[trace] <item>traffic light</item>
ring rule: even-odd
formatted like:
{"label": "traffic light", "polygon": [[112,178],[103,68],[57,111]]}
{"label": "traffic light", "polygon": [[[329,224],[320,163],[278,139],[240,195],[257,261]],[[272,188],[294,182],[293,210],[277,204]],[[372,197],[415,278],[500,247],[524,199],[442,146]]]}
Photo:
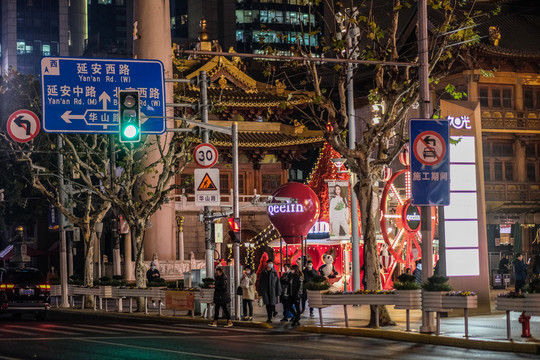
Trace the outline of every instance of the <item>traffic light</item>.
{"label": "traffic light", "polygon": [[240,233],[241,225],[240,218],[229,218],[228,221],[231,228],[231,230],[229,233],[232,239],[235,243],[239,243],[241,242],[241,238]]}
{"label": "traffic light", "polygon": [[139,92],[135,90],[128,90],[124,91],[119,91],[119,110],[120,114],[119,125],[119,133],[120,142],[138,142],[141,140],[140,125],[140,115],[139,96]]}

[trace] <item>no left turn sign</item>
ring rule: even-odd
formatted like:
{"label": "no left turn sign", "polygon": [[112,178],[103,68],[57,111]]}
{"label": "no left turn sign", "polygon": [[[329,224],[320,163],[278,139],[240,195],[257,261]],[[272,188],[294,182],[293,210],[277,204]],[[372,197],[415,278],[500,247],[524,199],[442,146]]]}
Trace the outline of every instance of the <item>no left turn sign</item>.
{"label": "no left turn sign", "polygon": [[424,131],[415,138],[413,145],[413,149],[414,155],[419,162],[428,166],[433,166],[439,163],[444,159],[446,152],[446,143],[441,135],[433,131]]}
{"label": "no left turn sign", "polygon": [[19,110],[11,114],[7,122],[7,130],[10,137],[15,141],[22,143],[27,142],[31,140],[36,137],[40,130],[40,123],[39,119],[37,115],[31,111],[27,110]]}

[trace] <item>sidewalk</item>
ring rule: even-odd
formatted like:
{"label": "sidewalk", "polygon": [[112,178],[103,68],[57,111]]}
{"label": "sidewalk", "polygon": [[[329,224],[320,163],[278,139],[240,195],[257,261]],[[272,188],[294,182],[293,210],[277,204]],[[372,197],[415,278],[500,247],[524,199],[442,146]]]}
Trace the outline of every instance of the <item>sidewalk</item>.
{"label": "sidewalk", "polygon": [[[245,327],[272,328],[287,330],[296,330],[304,332],[382,338],[390,340],[477,349],[540,354],[540,317],[531,317],[530,327],[532,338],[521,338],[521,325],[518,321],[520,313],[511,312],[511,327],[512,341],[506,340],[506,314],[502,312],[495,312],[487,315],[469,316],[469,338],[465,339],[465,333],[463,311],[455,310],[446,317],[441,317],[440,335],[419,333],[419,329],[421,325],[421,310],[410,311],[411,332],[406,332],[406,310],[395,310],[392,305],[387,307],[396,326],[382,327],[378,329],[366,328],[369,321],[369,306],[358,307],[348,306],[349,328],[345,326],[343,306],[332,306],[322,310],[324,323],[324,327],[320,327],[318,308],[314,310],[314,317],[309,317],[308,309],[303,315],[299,327],[294,327],[288,322],[280,322],[283,313],[281,303],[276,308],[278,314],[273,320],[272,324],[266,324],[266,310],[264,306],[260,307],[254,301],[254,311],[253,322],[235,321],[235,326]],[[204,324],[209,321],[198,316],[188,318],[185,311],[175,311],[164,308],[162,312],[162,317],[173,317],[179,320]],[[127,312],[129,308],[124,302],[124,312],[120,314],[115,312],[115,307],[111,302],[108,306],[108,316],[159,316],[159,309],[149,304],[149,314],[137,313],[131,314]],[[81,311],[74,308],[72,311]],[[104,310],[98,310],[101,314]]]}

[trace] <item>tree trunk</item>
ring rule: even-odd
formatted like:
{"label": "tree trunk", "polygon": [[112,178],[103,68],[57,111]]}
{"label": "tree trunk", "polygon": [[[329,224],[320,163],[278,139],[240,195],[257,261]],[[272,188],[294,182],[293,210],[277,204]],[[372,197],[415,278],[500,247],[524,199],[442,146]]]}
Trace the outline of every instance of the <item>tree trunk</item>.
{"label": "tree trunk", "polygon": [[[144,246],[143,248],[144,231],[142,227],[134,226],[132,233],[132,235],[135,240],[136,253],[135,266],[135,274],[136,286],[141,288],[145,288],[147,286],[146,281],[146,268],[144,264]],[[142,313],[145,309],[145,305],[144,298],[140,297],[137,301],[137,311]]]}
{"label": "tree trunk", "polygon": [[[368,290],[378,290],[382,289],[382,284],[380,274],[380,267],[377,246],[375,223],[375,214],[372,210],[375,200],[373,194],[374,183],[369,179],[362,179],[360,193],[357,193],[359,199],[362,206],[361,211],[365,214],[363,228],[364,250],[363,254],[364,268],[364,274],[366,285]],[[395,325],[391,318],[386,306],[379,306],[379,326],[391,326]],[[375,327],[375,306],[371,306],[369,327]]]}
{"label": "tree trunk", "polygon": [[[81,229],[82,236],[84,240],[85,263],[84,270],[84,280],[83,284],[86,286],[93,286],[94,266],[93,259],[94,241],[95,233],[91,232],[89,225],[84,224]],[[93,308],[95,300],[93,296],[85,296],[84,300],[85,304],[85,308]]]}

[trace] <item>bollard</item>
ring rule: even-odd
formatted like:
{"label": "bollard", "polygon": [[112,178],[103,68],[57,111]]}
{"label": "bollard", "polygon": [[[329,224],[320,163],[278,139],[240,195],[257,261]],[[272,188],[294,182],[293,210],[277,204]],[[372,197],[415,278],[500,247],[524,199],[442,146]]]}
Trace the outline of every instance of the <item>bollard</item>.
{"label": "bollard", "polygon": [[521,316],[519,317],[519,321],[522,325],[522,332],[521,337],[531,337],[530,328],[530,320],[531,316],[529,316],[525,315],[525,312],[522,312]]}

